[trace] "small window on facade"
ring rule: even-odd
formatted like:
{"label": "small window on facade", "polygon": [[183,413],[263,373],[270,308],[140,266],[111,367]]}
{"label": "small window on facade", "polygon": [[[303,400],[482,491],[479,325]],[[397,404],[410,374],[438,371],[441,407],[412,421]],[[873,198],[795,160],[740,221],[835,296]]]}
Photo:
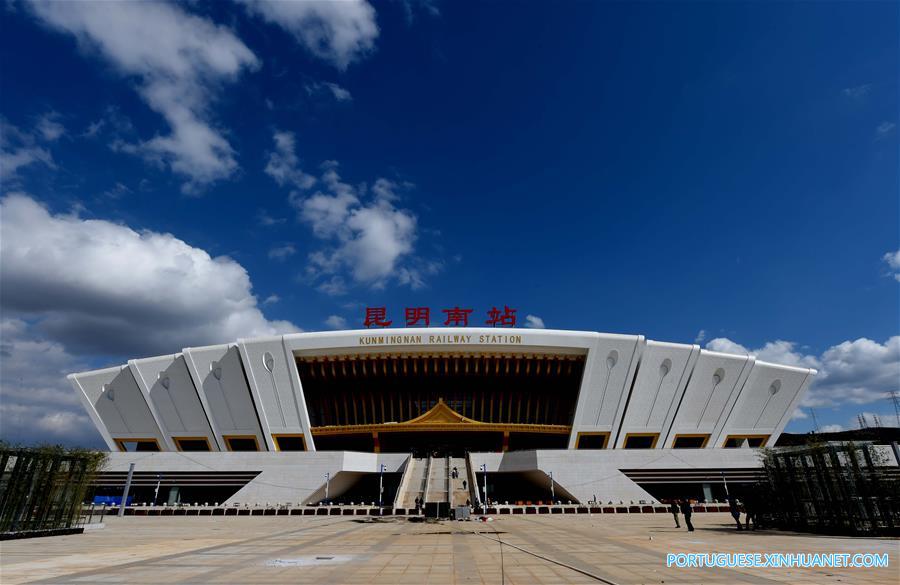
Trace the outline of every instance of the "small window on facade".
{"label": "small window on facade", "polygon": [[176,443],[180,451],[211,451],[210,446],[208,442],[205,438],[175,438]]}
{"label": "small window on facade", "polygon": [[655,447],[655,444],[659,434],[630,434],[626,436],[624,447],[626,449],[651,449]]}
{"label": "small window on facade", "polygon": [[764,445],[768,438],[768,436],[746,436],[736,435],[727,437],[725,442],[723,445],[724,448],[739,448],[743,447],[745,442],[749,448],[760,448]]}
{"label": "small window on facade", "polygon": [[156,452],[160,451],[159,445],[155,439],[120,439],[116,441],[122,451],[129,452]]}
{"label": "small window on facade", "polygon": [[303,436],[281,436],[275,435],[274,437],[279,451],[305,451],[305,442]]}
{"label": "small window on facade", "polygon": [[245,437],[226,437],[226,443],[230,451],[259,451],[255,437],[251,436]]}
{"label": "small window on facade", "polygon": [[576,448],[579,449],[602,449],[606,448],[608,434],[604,433],[600,434],[587,434],[583,433],[578,436]]}
{"label": "small window on facade", "polygon": [[709,435],[689,435],[687,436],[676,436],[672,447],[676,449],[681,449],[704,448],[709,438]]}

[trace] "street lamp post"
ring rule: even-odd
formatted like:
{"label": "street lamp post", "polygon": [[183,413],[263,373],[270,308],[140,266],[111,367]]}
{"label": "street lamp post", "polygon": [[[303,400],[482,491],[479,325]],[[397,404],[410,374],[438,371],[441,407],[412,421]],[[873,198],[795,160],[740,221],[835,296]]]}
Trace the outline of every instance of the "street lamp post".
{"label": "street lamp post", "polygon": [[553,473],[551,470],[549,473],[550,483],[551,499],[552,500],[550,501],[555,502],[555,491],[554,484]]}
{"label": "street lamp post", "polygon": [[159,489],[161,484],[161,474],[157,474],[157,481],[156,486],[154,492],[153,504],[156,505],[158,496]]}
{"label": "street lamp post", "polygon": [[483,474],[483,496],[482,507],[485,514],[487,511],[487,471],[486,464],[481,464],[481,470]]}
{"label": "street lamp post", "polygon": [[325,495],[324,499],[327,504],[329,500],[329,490],[330,478],[330,474],[328,471],[325,475]]}
{"label": "street lamp post", "polygon": [[383,473],[385,469],[385,465],[380,463],[379,468],[379,515],[383,515]]}

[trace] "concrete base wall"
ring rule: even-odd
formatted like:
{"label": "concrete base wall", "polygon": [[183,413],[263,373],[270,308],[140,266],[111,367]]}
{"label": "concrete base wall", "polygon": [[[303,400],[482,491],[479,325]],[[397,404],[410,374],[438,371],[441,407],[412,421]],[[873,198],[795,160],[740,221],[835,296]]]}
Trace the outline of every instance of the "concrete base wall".
{"label": "concrete base wall", "polygon": [[471,458],[474,471],[479,471],[483,463],[489,472],[522,472],[537,471],[545,475],[545,482],[549,487],[551,471],[556,485],[557,499],[563,499],[566,492],[576,500],[582,502],[594,500],[605,502],[653,501],[652,496],[619,470],[626,469],[737,469],[762,467],[757,450],[745,449],[692,449],[612,450],[548,450],[505,453],[472,453]]}
{"label": "concrete base wall", "polygon": [[[363,474],[378,473],[380,465],[385,465],[385,472],[403,472],[410,455],[402,453],[381,454],[343,451],[319,452],[209,452],[111,453],[106,471],[125,472],[131,462],[136,462],[136,471],[151,472],[191,471],[195,473],[223,471],[259,471],[259,475],[231,497],[226,504],[305,504],[324,499],[326,473],[330,475],[329,497],[339,497]],[[477,472],[485,464],[488,473],[507,472],[523,473],[549,486],[551,471],[558,499],[586,502],[596,499],[602,502],[652,501],[653,497],[620,470],[748,469],[762,466],[757,451],[749,449],[656,449],[652,450],[549,450],[470,454],[473,470]]]}

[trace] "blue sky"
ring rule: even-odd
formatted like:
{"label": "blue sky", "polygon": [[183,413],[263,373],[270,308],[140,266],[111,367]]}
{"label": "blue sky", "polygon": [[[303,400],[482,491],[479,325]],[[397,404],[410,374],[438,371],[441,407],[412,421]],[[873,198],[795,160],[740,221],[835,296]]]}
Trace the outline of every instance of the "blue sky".
{"label": "blue sky", "polygon": [[387,306],[397,324],[406,306],[471,307],[481,319],[489,307],[508,305],[548,327],[634,333],[816,367],[823,372],[788,430],[812,429],[811,407],[820,426],[850,428],[859,412],[876,413],[886,425],[895,417],[885,392],[898,389],[900,370],[898,139],[898,7],[892,3],[565,3],[550,10],[546,3],[351,2],[215,2],[118,4],[13,2],[0,9],[0,95],[3,215],[1,420],[3,438],[100,444],[62,375],[66,372],[257,334],[361,325],[365,306]]}

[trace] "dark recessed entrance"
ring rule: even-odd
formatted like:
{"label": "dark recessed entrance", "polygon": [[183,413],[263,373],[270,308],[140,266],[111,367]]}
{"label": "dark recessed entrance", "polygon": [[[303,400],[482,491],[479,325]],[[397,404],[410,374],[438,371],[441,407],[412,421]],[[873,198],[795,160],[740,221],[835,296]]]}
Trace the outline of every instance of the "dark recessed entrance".
{"label": "dark recessed entrance", "polygon": [[430,455],[462,457],[468,452],[500,452],[503,447],[503,432],[480,431],[476,432],[454,431],[452,432],[397,432],[383,433],[379,435],[381,452],[412,452],[420,456]]}

